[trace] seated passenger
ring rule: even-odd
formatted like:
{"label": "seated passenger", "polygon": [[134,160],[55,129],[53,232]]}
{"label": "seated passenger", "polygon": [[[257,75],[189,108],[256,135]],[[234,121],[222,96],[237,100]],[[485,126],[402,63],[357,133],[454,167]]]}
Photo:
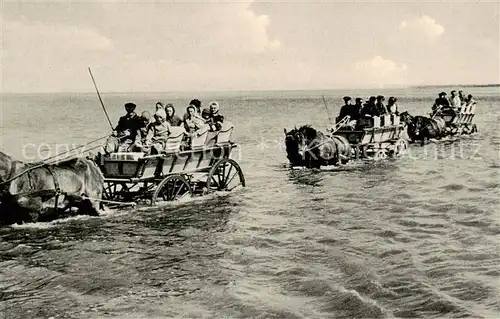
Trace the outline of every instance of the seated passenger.
{"label": "seated passenger", "polygon": [[452,92],[451,90],[451,95],[449,103],[451,108],[459,109],[461,106],[461,102],[460,98],[457,94],[455,90],[453,90]]}
{"label": "seated passenger", "polygon": [[351,97],[347,96],[346,95],[343,99],[345,104],[341,107],[338,117],[336,119],[336,123],[338,123],[347,116],[352,112],[351,108],[352,106],[351,101]]}
{"label": "seated passenger", "polygon": [[220,114],[219,110],[219,106],[218,102],[214,101],[211,101],[209,105],[209,112],[208,121],[206,122],[209,126],[211,131],[218,131],[222,128],[222,124],[224,120],[224,117]]}
{"label": "seated passenger", "polygon": [[[201,116],[201,101],[197,99],[194,99],[190,101],[189,105],[191,105],[195,107],[195,113]],[[187,111],[183,116],[183,120],[184,122],[189,115]]]}
{"label": "seated passenger", "polygon": [[388,101],[387,108],[387,110],[388,114],[395,115],[399,115],[399,113],[398,106],[396,102],[397,102],[397,98],[391,96]]}
{"label": "seated passenger", "polygon": [[465,100],[466,98],[462,90],[460,90],[458,94],[459,98],[461,102],[461,106],[465,104]]}
{"label": "seated passenger", "polygon": [[361,112],[361,117],[372,117],[376,115],[377,114],[376,103],[375,105],[376,98],[375,96],[371,96],[368,101],[364,104],[362,109]]}
{"label": "seated passenger", "polygon": [[115,128],[112,134],[106,142],[104,149],[107,154],[115,152],[128,152],[131,147],[135,141],[138,129],[141,126],[139,116],[135,113],[136,105],[133,103],[125,103],[125,109],[127,114],[121,117],[120,118],[118,124]]}
{"label": "seated passenger", "polygon": [[184,127],[187,133],[193,133],[195,132],[206,125],[205,122],[202,117],[198,115],[196,111],[196,107],[193,105],[189,105],[186,110],[187,110],[184,121]]}
{"label": "seated passenger", "polygon": [[165,108],[166,114],[166,121],[172,126],[179,126],[182,124],[182,120],[179,116],[175,115],[175,109],[173,105],[174,104],[168,103]]}
{"label": "seated passenger", "polygon": [[355,100],[355,104],[352,109],[351,115],[351,119],[358,121],[361,116],[361,111],[363,107],[362,103],[363,99],[361,98],[356,98]]}
{"label": "seated passenger", "polygon": [[140,126],[137,132],[137,134],[133,149],[134,152],[145,152],[148,148],[148,136],[152,126],[150,113],[148,111],[144,111],[141,115],[140,120]]}
{"label": "seated passenger", "polygon": [[435,101],[434,105],[432,107],[433,114],[444,108],[449,108],[449,102],[447,98],[446,99],[446,94],[445,92],[441,92],[439,95],[439,96]]}
{"label": "seated passenger", "polygon": [[165,110],[165,105],[161,102],[157,102],[155,106],[155,112],[161,109]]}
{"label": "seated passenger", "polygon": [[474,100],[472,95],[470,93],[467,97],[466,99],[465,97],[464,103],[465,101],[465,106],[469,108],[473,105],[475,105],[477,102]]}
{"label": "seated passenger", "polygon": [[151,139],[148,144],[151,145],[151,154],[157,154],[164,150],[166,141],[170,134],[170,124],[166,120],[166,114],[164,110],[158,110],[154,115],[155,121],[151,125],[151,130],[153,131],[153,135]]}
{"label": "seated passenger", "polygon": [[381,116],[386,114],[387,112],[386,108],[383,103],[385,101],[385,97],[380,95],[375,99],[377,100],[376,104],[376,108],[375,113],[373,116]]}

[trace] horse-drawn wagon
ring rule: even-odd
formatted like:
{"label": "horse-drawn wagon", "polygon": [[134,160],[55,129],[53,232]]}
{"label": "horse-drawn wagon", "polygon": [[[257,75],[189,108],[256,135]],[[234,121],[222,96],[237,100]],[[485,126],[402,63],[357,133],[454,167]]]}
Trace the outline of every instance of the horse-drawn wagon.
{"label": "horse-drawn wagon", "polygon": [[171,134],[166,141],[165,151],[160,154],[153,155],[131,152],[110,154],[101,158],[99,164],[105,179],[103,198],[109,202],[149,202],[152,206],[161,202],[176,201],[197,194],[207,194],[214,191],[230,191],[240,186],[245,187],[245,180],[243,172],[234,158],[234,150],[239,146],[230,140],[233,129],[231,123],[225,123],[222,129],[216,132],[205,131],[200,135],[192,136],[190,146],[186,149],[181,148],[185,133],[181,127],[172,127]]}
{"label": "horse-drawn wagon", "polygon": [[289,131],[285,130],[285,140],[287,156],[292,166],[318,167],[322,166],[346,164],[350,161],[362,159],[379,161],[388,157],[400,157],[408,147],[407,140],[401,135],[406,126],[404,122],[401,122],[399,116],[393,115],[386,115],[381,117],[375,117],[360,120],[354,127],[346,125],[349,121],[348,115],[332,128],[327,129],[328,134],[324,134],[307,125]]}
{"label": "horse-drawn wagon", "polygon": [[443,109],[443,108],[437,110],[435,114],[430,114],[431,118],[436,119],[441,119],[445,122],[445,127],[443,133],[444,136],[462,135],[466,135],[471,134],[477,132],[477,126],[473,122],[475,115],[476,106],[474,102],[472,105],[465,105],[458,110],[450,108]]}

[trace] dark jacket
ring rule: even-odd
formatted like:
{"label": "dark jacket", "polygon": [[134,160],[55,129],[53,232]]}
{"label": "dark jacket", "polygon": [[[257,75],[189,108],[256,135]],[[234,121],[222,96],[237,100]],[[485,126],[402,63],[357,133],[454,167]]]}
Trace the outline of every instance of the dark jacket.
{"label": "dark jacket", "polygon": [[130,139],[135,140],[135,138],[137,134],[137,132],[142,125],[142,123],[141,118],[135,113],[131,113],[133,114],[128,114],[119,118],[118,124],[115,129],[117,131],[118,135],[122,134],[124,131],[129,130],[131,135],[130,134]]}
{"label": "dark jacket", "polygon": [[220,115],[222,114],[216,113],[218,114],[210,114],[210,116],[207,122],[207,124],[209,124],[211,128],[215,128],[215,130],[219,130],[222,128],[222,124],[224,121],[224,116]]}
{"label": "dark jacket", "polygon": [[376,116],[380,116],[385,114],[387,113],[387,109],[386,108],[382,102],[378,102],[376,105]]}

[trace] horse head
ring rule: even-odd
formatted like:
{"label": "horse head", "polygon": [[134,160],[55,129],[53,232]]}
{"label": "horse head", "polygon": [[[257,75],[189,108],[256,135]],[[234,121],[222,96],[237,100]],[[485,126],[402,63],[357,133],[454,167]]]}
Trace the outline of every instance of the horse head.
{"label": "horse head", "polygon": [[303,151],[305,143],[305,138],[303,134],[295,128],[289,131],[284,128],[285,138],[285,143],[287,155],[288,159],[292,165],[301,165],[303,158]]}

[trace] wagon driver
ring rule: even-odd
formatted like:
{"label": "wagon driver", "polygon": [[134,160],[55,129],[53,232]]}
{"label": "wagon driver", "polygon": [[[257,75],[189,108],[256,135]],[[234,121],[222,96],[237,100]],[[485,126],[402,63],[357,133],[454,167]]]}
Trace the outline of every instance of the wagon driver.
{"label": "wagon driver", "polygon": [[135,113],[136,104],[130,102],[125,104],[126,115],[119,118],[118,124],[115,128],[112,134],[106,142],[105,148],[105,152],[109,154],[115,152],[127,152],[134,142],[136,138],[137,133],[142,124],[140,117]]}

